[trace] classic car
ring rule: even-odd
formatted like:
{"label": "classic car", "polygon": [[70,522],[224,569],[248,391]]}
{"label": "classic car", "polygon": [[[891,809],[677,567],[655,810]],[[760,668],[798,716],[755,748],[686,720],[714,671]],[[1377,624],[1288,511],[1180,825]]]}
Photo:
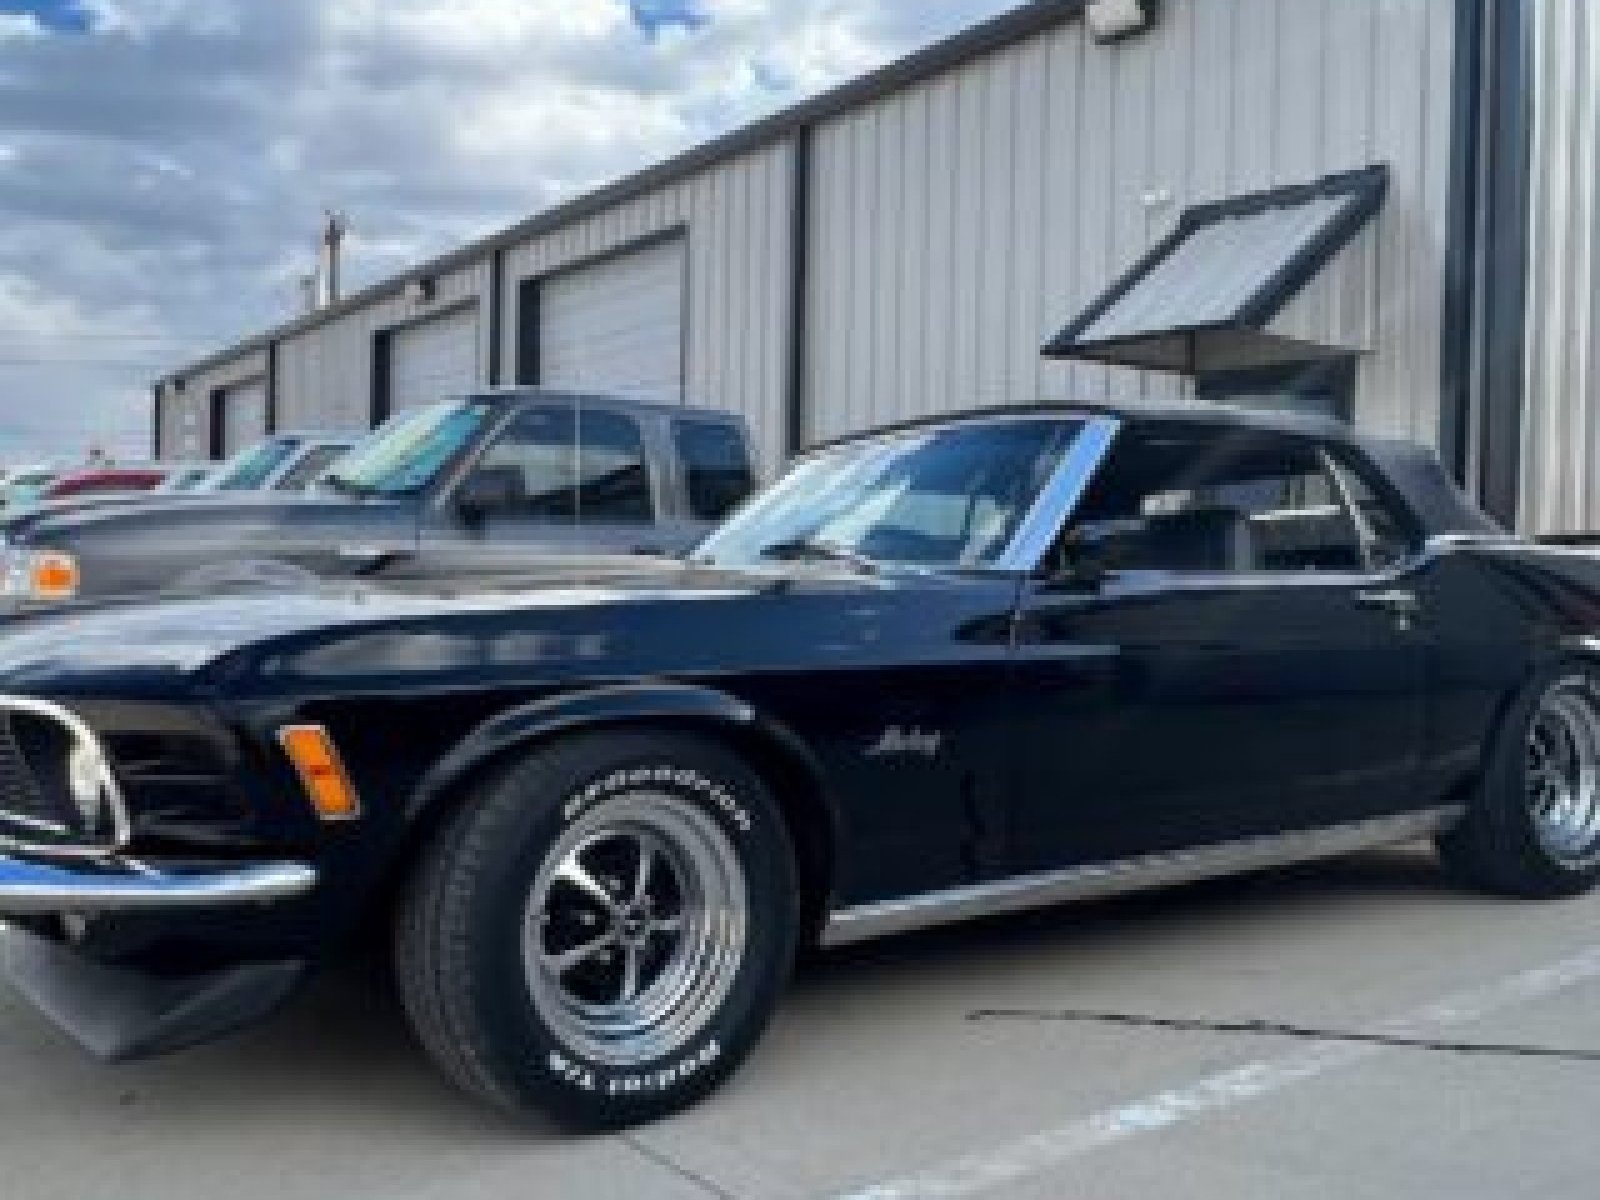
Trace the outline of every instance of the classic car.
{"label": "classic car", "polygon": [[119,464],[82,467],[62,474],[44,489],[40,498],[42,504],[83,498],[87,499],[148,493],[164,481],[167,473],[160,467],[142,464]]}
{"label": "classic car", "polygon": [[802,945],[836,945],[945,922],[1435,838],[1444,864],[1464,881],[1509,896],[1555,898],[1585,892],[1600,878],[1600,560],[1507,537],[1469,504],[1427,452],[1307,418],[1076,408],[992,412],[901,427],[818,448],[679,562],[599,563],[516,581],[386,584],[358,581],[96,604],[20,619],[0,633],[0,896],[10,977],[44,1010],[99,1054],[123,1059],[188,1047],[260,1017],[363,930],[386,932],[405,1008],[421,1042],[451,1078],[485,1101],[588,1128],[619,1127],[681,1109],[727,1077],[758,1041]]}
{"label": "classic car", "polygon": [[543,557],[683,552],[752,490],[755,478],[744,421],[732,413],[524,388],[450,401],[401,415],[320,473],[314,491],[241,491],[236,486],[259,488],[282,466],[270,441],[242,459],[206,492],[88,508],[42,509],[0,525],[0,615],[77,598],[124,596],[173,586],[272,576],[411,578],[522,570]]}

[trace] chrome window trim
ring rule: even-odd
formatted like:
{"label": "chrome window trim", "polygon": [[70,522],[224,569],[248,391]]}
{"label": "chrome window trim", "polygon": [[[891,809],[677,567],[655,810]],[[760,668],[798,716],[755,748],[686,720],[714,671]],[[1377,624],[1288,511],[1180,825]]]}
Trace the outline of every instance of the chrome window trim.
{"label": "chrome window trim", "polygon": [[1059,421],[1082,420],[1083,426],[1018,528],[1007,548],[992,566],[996,570],[1025,574],[1036,572],[1073,517],[1091,483],[1109,454],[1123,426],[1121,419],[1105,416],[1077,416],[1051,413],[1049,418]]}
{"label": "chrome window trim", "polygon": [[[0,714],[16,712],[53,721],[64,727],[76,742],[92,751],[100,765],[100,784],[111,818],[112,830],[109,842],[96,845],[62,845],[28,842],[0,834],[0,853],[17,853],[37,858],[67,861],[99,860],[108,858],[125,848],[132,839],[131,817],[105,747],[88,724],[64,706],[33,697],[0,693]],[[65,837],[75,836],[75,831],[44,822],[7,815],[7,821]],[[5,808],[0,798],[0,812]]]}
{"label": "chrome window trim", "polygon": [[1337,857],[1376,847],[1400,844],[1443,833],[1462,819],[1465,809],[1451,806],[1315,829],[1261,836],[1170,852],[1020,876],[833,911],[821,936],[824,947],[836,947],[955,922],[1014,913],[1081,900],[1095,899]]}

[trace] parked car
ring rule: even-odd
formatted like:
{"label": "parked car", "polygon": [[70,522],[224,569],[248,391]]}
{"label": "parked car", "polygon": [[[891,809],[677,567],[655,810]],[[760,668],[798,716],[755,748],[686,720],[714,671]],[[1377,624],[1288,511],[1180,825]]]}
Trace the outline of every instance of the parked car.
{"label": "parked car", "polygon": [[66,472],[52,481],[40,494],[40,503],[81,498],[125,496],[148,492],[159,486],[166,477],[166,470],[157,466],[135,466],[123,465],[86,467]]}
{"label": "parked car", "polygon": [[58,469],[48,466],[24,466],[10,470],[3,485],[0,485],[0,516],[7,516],[27,510],[38,502],[42,493],[55,479],[59,473]]}
{"label": "parked car", "polygon": [[[175,1050],[259,1018],[366,919],[391,928],[400,992],[422,1042],[453,1079],[488,1102],[598,1128],[652,1119],[705,1095],[747,1055],[779,999],[798,943],[839,944],[950,921],[1434,837],[1451,871],[1496,893],[1543,898],[1587,892],[1600,878],[1600,560],[1507,537],[1463,499],[1428,452],[1310,420],[1193,411],[1171,414],[1081,408],[993,413],[908,426],[817,450],[683,560],[593,565],[525,580],[401,586],[360,583],[110,604],[18,621],[0,633],[3,805],[0,892],[13,979],[59,1022],[100,1053],[125,1057]],[[390,441],[347,469],[347,487],[425,478],[500,409],[472,415],[476,401],[408,426],[422,459]]]}
{"label": "parked car", "polygon": [[154,494],[164,496],[193,493],[200,490],[219,473],[219,464],[207,462],[191,462],[187,463],[169,462],[163,464],[166,474],[162,482],[152,490]]}
{"label": "parked car", "polygon": [[162,589],[179,581],[217,586],[230,580],[280,580],[287,574],[413,578],[521,570],[547,556],[682,552],[749,494],[755,478],[743,422],[731,414],[600,397],[578,397],[534,390],[505,392],[441,404],[399,417],[336,464],[312,493],[205,493],[179,503],[127,505],[56,516],[45,512],[0,524],[5,536],[0,593],[9,592],[12,607]]}
{"label": "parked car", "polygon": [[309,487],[356,444],[356,438],[316,434],[279,433],[241,452],[217,470],[202,490],[212,492],[300,491]]}

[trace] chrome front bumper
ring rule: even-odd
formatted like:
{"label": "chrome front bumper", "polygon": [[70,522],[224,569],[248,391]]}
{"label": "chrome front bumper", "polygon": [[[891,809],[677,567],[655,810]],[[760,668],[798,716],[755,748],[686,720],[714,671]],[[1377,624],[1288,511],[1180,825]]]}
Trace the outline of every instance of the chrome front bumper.
{"label": "chrome front bumper", "polygon": [[51,864],[0,856],[0,918],[66,914],[98,915],[106,913],[212,909],[255,905],[291,898],[309,892],[317,882],[317,872],[309,866],[292,862],[193,872],[167,872],[122,859],[95,863]]}

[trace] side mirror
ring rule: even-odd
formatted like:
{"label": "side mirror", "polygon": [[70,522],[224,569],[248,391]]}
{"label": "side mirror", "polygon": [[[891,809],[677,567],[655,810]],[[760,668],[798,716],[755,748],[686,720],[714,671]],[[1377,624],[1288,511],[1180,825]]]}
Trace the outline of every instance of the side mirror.
{"label": "side mirror", "polygon": [[457,489],[454,499],[455,508],[465,523],[474,527],[481,526],[490,516],[513,512],[524,492],[520,470],[513,467],[491,467],[475,471],[466,478]]}
{"label": "side mirror", "polygon": [[1069,536],[1053,553],[1045,572],[1044,581],[1049,588],[1065,591],[1088,592],[1098,591],[1114,573],[1111,548],[1103,542]]}

